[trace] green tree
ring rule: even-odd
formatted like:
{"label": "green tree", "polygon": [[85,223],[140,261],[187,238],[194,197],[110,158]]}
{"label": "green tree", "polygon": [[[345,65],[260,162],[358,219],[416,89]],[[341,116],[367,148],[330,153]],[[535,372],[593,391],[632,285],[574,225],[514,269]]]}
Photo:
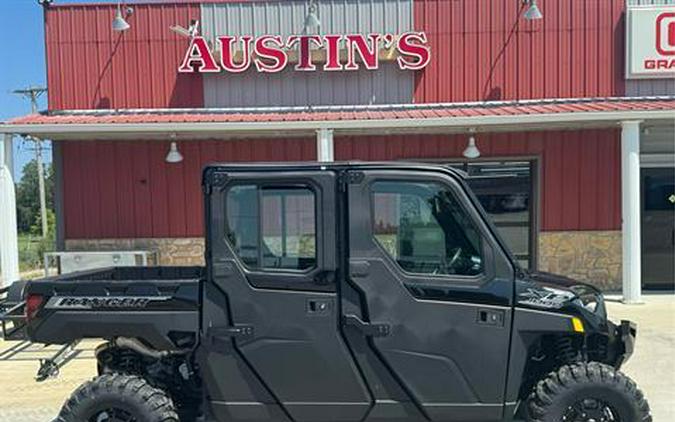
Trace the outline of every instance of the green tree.
{"label": "green tree", "polygon": [[[23,233],[27,233],[31,232],[31,227],[39,227],[40,223],[40,206],[37,164],[35,160],[32,160],[23,167],[23,174],[16,188],[17,216],[17,223],[19,232]],[[52,164],[45,164],[45,190],[48,215],[54,213],[54,174]],[[53,221],[48,218],[50,225]],[[50,231],[54,229],[52,224]]]}

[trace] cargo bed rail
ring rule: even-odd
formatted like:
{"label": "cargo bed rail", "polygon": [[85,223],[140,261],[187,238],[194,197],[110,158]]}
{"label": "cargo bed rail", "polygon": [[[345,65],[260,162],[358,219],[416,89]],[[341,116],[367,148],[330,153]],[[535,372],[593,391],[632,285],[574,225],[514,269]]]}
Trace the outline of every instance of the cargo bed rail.
{"label": "cargo bed rail", "polygon": [[26,302],[23,297],[23,289],[26,282],[16,282],[10,286],[0,289],[0,322],[3,339],[8,340],[22,340],[26,338],[24,328],[26,327],[25,310]]}

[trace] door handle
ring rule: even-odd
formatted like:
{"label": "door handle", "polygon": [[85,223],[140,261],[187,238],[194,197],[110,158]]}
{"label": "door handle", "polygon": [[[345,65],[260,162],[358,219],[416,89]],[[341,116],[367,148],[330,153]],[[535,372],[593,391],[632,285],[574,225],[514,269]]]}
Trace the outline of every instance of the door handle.
{"label": "door handle", "polygon": [[208,330],[208,336],[212,338],[244,338],[253,337],[254,333],[254,329],[252,325],[244,324],[235,324],[237,325],[226,327],[213,327]]}
{"label": "door handle", "polygon": [[505,319],[505,315],[504,311],[500,310],[486,309],[479,309],[478,312],[477,323],[481,325],[487,325],[499,327],[504,327]]}
{"label": "door handle", "polygon": [[390,335],[391,331],[391,327],[389,324],[379,323],[369,323],[364,321],[356,315],[351,314],[343,316],[343,327],[351,326],[356,328],[360,331],[366,336],[371,337],[385,337]]}

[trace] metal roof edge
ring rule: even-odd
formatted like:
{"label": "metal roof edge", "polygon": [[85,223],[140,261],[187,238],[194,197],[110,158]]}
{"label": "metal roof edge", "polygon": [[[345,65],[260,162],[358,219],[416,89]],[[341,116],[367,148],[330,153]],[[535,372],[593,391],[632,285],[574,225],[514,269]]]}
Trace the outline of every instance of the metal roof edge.
{"label": "metal roof edge", "polygon": [[161,123],[86,123],[70,124],[66,123],[10,124],[0,124],[0,133],[29,134],[36,137],[73,134],[158,134],[164,133],[175,134],[224,134],[228,131],[233,132],[254,132],[267,133],[273,131],[308,131],[320,129],[347,130],[382,130],[438,128],[460,128],[464,127],[487,128],[499,126],[527,130],[526,125],[590,123],[594,122],[608,122],[608,126],[618,121],[656,119],[673,119],[673,110],[633,110],[569,112],[511,115],[485,115],[458,117],[373,119],[366,120],[360,119],[301,121],[296,120],[261,122],[183,122]]}
{"label": "metal roof edge", "polygon": [[458,102],[446,103],[421,103],[391,104],[355,105],[278,106],[252,107],[208,108],[134,108],[112,109],[81,109],[44,111],[39,114],[50,116],[88,115],[94,116],[99,115],[152,114],[244,114],[283,113],[345,111],[380,111],[441,109],[464,108],[481,108],[529,106],[544,105],[579,104],[602,102],[635,102],[658,101],[675,101],[675,96],[642,96],[640,97],[602,97],[534,99],[522,100]]}

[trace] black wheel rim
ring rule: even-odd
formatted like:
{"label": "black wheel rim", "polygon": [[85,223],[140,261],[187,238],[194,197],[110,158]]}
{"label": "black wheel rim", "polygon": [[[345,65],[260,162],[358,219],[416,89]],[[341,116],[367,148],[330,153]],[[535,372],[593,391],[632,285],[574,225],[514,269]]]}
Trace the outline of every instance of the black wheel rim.
{"label": "black wheel rim", "polygon": [[129,412],[125,410],[117,408],[107,408],[109,409],[102,410],[96,413],[96,414],[89,418],[88,422],[138,422],[136,418]]}
{"label": "black wheel rim", "polygon": [[621,422],[618,412],[609,404],[601,400],[592,398],[586,398],[576,402],[567,408],[561,420],[563,422]]}

